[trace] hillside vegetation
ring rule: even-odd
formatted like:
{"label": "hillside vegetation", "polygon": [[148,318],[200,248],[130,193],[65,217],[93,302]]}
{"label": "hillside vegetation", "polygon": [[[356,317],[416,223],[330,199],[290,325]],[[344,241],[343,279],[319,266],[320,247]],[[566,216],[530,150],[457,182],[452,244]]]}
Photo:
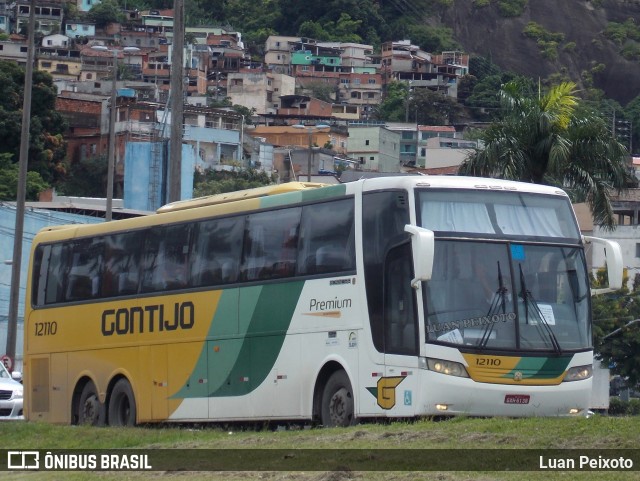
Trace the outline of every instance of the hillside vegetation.
{"label": "hillside vegetation", "polygon": [[[327,0],[323,2],[305,2],[297,0],[185,0],[185,17],[188,25],[212,24],[231,27],[241,32],[251,52],[257,57],[261,54],[267,36],[271,34],[298,35],[324,40],[362,42],[378,46],[385,41],[408,39],[430,53],[458,48],[472,55],[488,58],[503,69],[543,80],[572,80],[585,89],[595,88],[624,105],[638,95],[637,88],[640,82],[640,0],[467,0]],[[127,0],[128,8],[150,6],[154,8],[172,8],[173,0]],[[118,0],[123,7],[125,0]]]}

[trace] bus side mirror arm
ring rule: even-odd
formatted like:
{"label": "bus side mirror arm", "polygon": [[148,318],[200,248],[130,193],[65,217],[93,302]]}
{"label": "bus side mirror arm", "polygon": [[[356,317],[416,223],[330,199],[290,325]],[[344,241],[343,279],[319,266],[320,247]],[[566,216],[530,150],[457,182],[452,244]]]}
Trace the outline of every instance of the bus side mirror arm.
{"label": "bus side mirror arm", "polygon": [[413,265],[415,278],[410,282],[413,288],[418,289],[421,282],[430,280],[432,275],[434,255],[434,232],[430,230],[408,224],[404,230],[411,235],[411,240],[413,256]]}
{"label": "bus side mirror arm", "polygon": [[585,243],[589,242],[594,244],[598,244],[603,246],[605,250],[605,254],[609,286],[605,288],[591,290],[592,295],[615,291],[622,287],[623,277],[623,262],[621,249],[618,243],[610,240],[589,236],[583,236],[583,240]]}

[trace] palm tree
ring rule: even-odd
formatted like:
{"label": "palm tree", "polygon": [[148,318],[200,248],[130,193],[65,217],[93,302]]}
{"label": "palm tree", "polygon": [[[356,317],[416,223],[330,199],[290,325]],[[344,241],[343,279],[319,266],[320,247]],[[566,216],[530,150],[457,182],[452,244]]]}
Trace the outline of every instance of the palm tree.
{"label": "palm tree", "polygon": [[615,225],[610,199],[613,190],[620,191],[630,184],[631,178],[627,169],[628,152],[624,146],[615,139],[608,125],[601,116],[583,106],[576,95],[576,85],[571,82],[562,83],[549,89],[545,94],[531,94],[523,80],[514,80],[504,85],[500,93],[503,116],[480,135],[485,147],[477,149],[464,161],[459,170],[459,174],[509,179],[558,186],[566,190],[575,202],[587,202],[590,206],[595,222],[611,230]]}

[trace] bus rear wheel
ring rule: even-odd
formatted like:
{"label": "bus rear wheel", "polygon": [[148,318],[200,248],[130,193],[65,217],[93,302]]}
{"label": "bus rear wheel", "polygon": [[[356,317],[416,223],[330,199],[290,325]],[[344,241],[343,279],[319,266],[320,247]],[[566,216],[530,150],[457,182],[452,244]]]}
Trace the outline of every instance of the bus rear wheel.
{"label": "bus rear wheel", "polygon": [[79,425],[103,426],[105,423],[105,406],[100,402],[97,390],[94,383],[92,381],[88,381],[83,388],[79,400],[77,412],[77,420]]}
{"label": "bus rear wheel", "polygon": [[116,383],[112,391],[109,403],[108,412],[108,422],[110,426],[134,426],[136,422],[136,406],[133,391],[129,383],[126,379],[119,379]]}
{"label": "bus rear wheel", "polygon": [[321,403],[321,421],[323,426],[328,427],[346,427],[355,424],[354,409],[353,391],[347,375],[345,371],[341,370],[333,373],[329,378],[324,388]]}

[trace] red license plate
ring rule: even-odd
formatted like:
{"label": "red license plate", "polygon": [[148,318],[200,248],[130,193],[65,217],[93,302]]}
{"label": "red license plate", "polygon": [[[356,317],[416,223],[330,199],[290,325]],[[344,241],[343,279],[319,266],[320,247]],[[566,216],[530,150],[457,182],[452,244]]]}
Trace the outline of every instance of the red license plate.
{"label": "red license plate", "polygon": [[506,394],[505,397],[504,403],[507,404],[528,404],[530,400],[530,395],[510,394]]}

